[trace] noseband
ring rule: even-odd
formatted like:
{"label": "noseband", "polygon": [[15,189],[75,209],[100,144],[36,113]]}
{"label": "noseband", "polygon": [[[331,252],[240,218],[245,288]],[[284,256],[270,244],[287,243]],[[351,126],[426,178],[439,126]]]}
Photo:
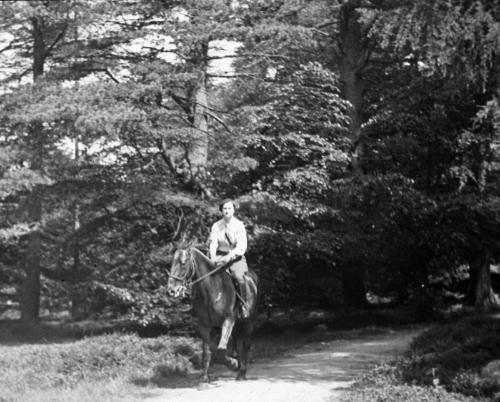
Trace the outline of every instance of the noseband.
{"label": "noseband", "polygon": [[168,276],[182,283],[183,286],[187,287],[193,284],[192,280],[195,274],[195,262],[192,254],[190,250],[189,252],[189,256],[188,260],[180,264],[183,266],[187,264],[189,264],[188,269],[187,268],[185,274],[183,277],[179,277],[174,275],[168,269],[167,272]]}

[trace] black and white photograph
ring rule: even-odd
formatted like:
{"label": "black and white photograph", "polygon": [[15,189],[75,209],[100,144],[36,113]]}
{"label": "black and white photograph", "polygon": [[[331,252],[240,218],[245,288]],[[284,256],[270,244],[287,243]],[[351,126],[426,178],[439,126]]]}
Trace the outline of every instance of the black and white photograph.
{"label": "black and white photograph", "polygon": [[0,402],[500,402],[500,2],[488,0],[0,0]]}

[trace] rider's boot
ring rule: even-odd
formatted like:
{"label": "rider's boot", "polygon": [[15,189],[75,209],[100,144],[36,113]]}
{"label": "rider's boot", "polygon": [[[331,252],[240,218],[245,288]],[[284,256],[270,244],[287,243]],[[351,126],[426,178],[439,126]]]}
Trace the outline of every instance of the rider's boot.
{"label": "rider's boot", "polygon": [[242,316],[242,318],[248,318],[250,314],[249,307],[247,299],[247,293],[246,284],[244,280],[242,282],[238,283],[239,293],[241,298],[240,303],[240,308]]}

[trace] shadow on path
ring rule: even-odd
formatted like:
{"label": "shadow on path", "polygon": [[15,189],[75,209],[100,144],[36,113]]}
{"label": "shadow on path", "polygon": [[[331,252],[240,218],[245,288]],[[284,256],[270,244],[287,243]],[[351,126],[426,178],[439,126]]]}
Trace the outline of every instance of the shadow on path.
{"label": "shadow on path", "polygon": [[248,402],[285,401],[300,400],[309,402],[335,400],[335,395],[351,385],[355,378],[377,365],[391,360],[404,352],[411,340],[421,330],[388,330],[383,334],[361,335],[357,338],[321,342],[304,346],[292,352],[293,356],[256,361],[249,367],[248,380],[243,382],[235,382],[233,373],[217,366],[213,370],[216,380],[208,384],[202,384],[194,388],[185,388],[152,389],[148,401],[167,401],[171,402],[189,401]]}

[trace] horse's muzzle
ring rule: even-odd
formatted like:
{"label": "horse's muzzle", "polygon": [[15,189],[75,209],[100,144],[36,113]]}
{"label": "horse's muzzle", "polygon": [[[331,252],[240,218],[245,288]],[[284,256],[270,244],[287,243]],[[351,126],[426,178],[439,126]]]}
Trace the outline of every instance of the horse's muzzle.
{"label": "horse's muzzle", "polygon": [[182,285],[179,285],[175,286],[168,286],[167,291],[167,292],[170,297],[177,298],[184,298],[186,295],[186,290],[187,292],[186,286]]}

